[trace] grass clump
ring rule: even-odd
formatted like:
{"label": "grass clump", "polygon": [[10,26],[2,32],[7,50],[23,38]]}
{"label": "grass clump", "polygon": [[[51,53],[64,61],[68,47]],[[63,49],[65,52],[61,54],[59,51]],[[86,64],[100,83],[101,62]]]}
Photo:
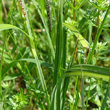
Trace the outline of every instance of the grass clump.
{"label": "grass clump", "polygon": [[110,51],[109,34],[110,22],[109,20],[110,4],[108,0],[92,0],[94,1],[86,0],[47,0],[37,1],[33,0],[29,1],[19,0],[14,0],[6,2],[6,0],[2,0],[0,6],[0,14],[1,12],[0,21],[0,62],[0,110],[13,110],[11,109],[20,110],[26,109],[31,110],[81,110],[79,109],[86,110],[90,109],[93,110],[105,110],[110,108],[109,90],[110,66],[109,59],[110,61],[109,55]]}

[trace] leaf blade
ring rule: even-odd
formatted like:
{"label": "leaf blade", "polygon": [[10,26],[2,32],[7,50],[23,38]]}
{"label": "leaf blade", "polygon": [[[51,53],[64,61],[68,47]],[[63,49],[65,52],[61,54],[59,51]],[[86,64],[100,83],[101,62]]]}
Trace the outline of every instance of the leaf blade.
{"label": "leaf blade", "polygon": [[70,30],[74,32],[73,33],[78,39],[79,40],[83,47],[88,48],[89,48],[88,41],[87,43],[86,38],[85,40],[81,34],[80,34],[76,28],[71,25],[67,23],[63,23],[64,26]]}

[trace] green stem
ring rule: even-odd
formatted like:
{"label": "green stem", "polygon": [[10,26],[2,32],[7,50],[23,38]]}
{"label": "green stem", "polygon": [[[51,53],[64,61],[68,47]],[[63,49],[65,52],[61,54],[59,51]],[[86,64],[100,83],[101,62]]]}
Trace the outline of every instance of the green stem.
{"label": "green stem", "polygon": [[84,83],[83,78],[84,80],[83,75],[82,64],[81,66],[81,93],[82,105],[82,110],[84,110]]}
{"label": "green stem", "polygon": [[50,110],[50,101],[49,96],[47,91],[46,84],[45,82],[43,73],[41,67],[38,57],[36,51],[34,43],[31,29],[28,17],[25,6],[24,0],[22,0],[25,14],[26,14],[26,23],[28,31],[30,38],[29,36],[31,49],[33,55],[35,59],[36,65],[38,70],[39,76],[41,81],[42,87],[46,96],[46,100],[48,105],[48,110]]}
{"label": "green stem", "polygon": [[107,96],[109,95],[110,87],[110,78],[109,76],[109,81],[108,85],[104,99],[101,107],[101,110],[104,110],[106,106]]}
{"label": "green stem", "polygon": [[89,89],[86,102],[86,110],[87,110],[88,102],[90,94],[90,90],[91,84],[91,77],[90,80]]}
{"label": "green stem", "polygon": [[[50,35],[48,31],[48,26],[47,26],[45,21],[44,18],[44,17],[41,12],[38,5],[35,0],[32,0],[32,1],[38,12],[38,14],[39,14],[41,19],[46,31],[48,41],[49,47],[50,48],[53,59],[55,59],[55,54],[52,42],[50,36]],[[43,11],[44,11],[44,10],[43,9]]]}
{"label": "green stem", "polygon": [[76,1],[74,0],[73,4],[74,10],[73,11],[74,21],[76,21],[76,14],[75,5]]}
{"label": "green stem", "polygon": [[2,101],[2,83],[1,85],[2,78],[1,80],[2,76],[2,68],[3,58],[4,48],[5,50],[6,39],[7,37],[4,38],[4,43],[2,49],[1,59],[0,66],[0,98]]}
{"label": "green stem", "polygon": [[110,5],[109,5],[104,18],[99,29],[98,30],[96,35],[94,44],[92,48],[92,51],[90,51],[88,57],[87,64],[89,64],[91,60],[94,53],[94,51],[96,47],[98,41],[103,28],[105,22],[108,14],[109,14],[110,6]]}
{"label": "green stem", "polygon": [[[2,69],[2,58],[1,56],[0,67],[0,98],[2,96],[2,92],[1,81]],[[1,0],[0,7],[0,25],[2,22],[2,2]],[[1,31],[0,33],[1,35]],[[3,51],[3,49],[1,50]],[[3,53],[4,52],[2,52],[2,53]],[[2,54],[2,56],[3,56],[3,55]]]}
{"label": "green stem", "polygon": [[63,19],[63,15],[62,17],[63,11],[63,1],[61,0],[59,0],[58,15],[57,30],[56,46],[55,61],[54,77],[53,86],[54,87],[57,82],[58,78],[59,76],[60,78],[61,73],[60,69],[62,65],[62,60],[61,62],[62,58],[63,46],[63,25],[62,27]]}

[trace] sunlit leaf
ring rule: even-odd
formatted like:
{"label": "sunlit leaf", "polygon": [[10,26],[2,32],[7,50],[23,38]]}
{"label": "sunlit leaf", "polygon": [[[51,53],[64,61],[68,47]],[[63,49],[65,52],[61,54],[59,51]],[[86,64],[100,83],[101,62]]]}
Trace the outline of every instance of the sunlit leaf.
{"label": "sunlit leaf", "polygon": [[89,48],[88,41],[87,43],[86,39],[83,38],[81,34],[80,34],[76,28],[71,25],[67,23],[64,23],[62,24],[70,30],[74,32],[73,33],[81,43],[83,47],[88,48]]}

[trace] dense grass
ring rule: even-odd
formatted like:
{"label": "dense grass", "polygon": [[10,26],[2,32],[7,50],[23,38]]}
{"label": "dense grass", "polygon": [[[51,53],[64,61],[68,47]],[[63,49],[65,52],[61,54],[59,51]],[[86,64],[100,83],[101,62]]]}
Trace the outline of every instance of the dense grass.
{"label": "dense grass", "polygon": [[110,71],[109,67],[110,65],[109,61],[110,61],[109,55],[110,51],[110,36],[109,38],[110,32],[109,30],[110,26],[110,4],[108,0],[95,0],[91,1],[87,0],[37,0],[30,0],[14,0],[10,1],[2,0],[0,4],[0,61],[0,110],[13,110],[11,109],[20,110],[81,110],[79,109],[86,110],[110,110],[110,97],[109,93],[110,79]]}

